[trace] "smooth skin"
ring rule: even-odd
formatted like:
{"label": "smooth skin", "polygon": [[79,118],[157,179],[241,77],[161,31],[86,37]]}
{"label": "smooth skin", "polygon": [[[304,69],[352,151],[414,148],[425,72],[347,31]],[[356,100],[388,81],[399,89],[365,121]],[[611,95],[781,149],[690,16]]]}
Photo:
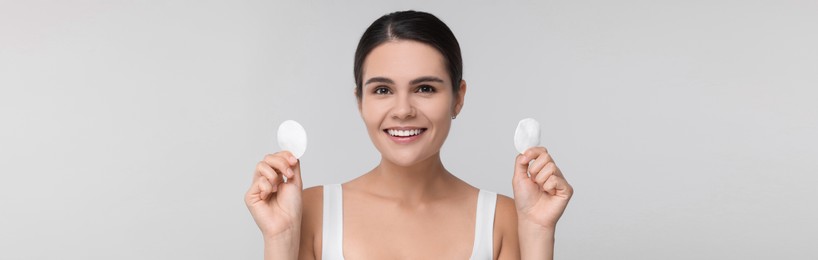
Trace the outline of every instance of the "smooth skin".
{"label": "smooth skin", "polygon": [[[478,189],[461,180],[446,170],[440,159],[440,150],[450,130],[452,117],[462,110],[466,89],[465,81],[460,82],[458,95],[454,96],[443,56],[434,47],[415,41],[398,40],[385,43],[372,50],[364,62],[362,97],[358,103],[360,113],[372,141],[381,154],[380,164],[365,174],[342,185],[344,196],[344,255],[346,259],[468,259],[472,251]],[[512,181],[515,200],[502,195],[498,195],[493,238],[495,259],[553,259],[554,230],[574,191],[544,147],[532,147],[515,159]],[[246,204],[263,235],[265,244],[265,259],[321,259],[322,239],[323,190],[321,186],[302,190],[300,163],[287,151],[265,156],[257,165],[252,184],[245,197]],[[426,128],[417,140],[407,144],[395,143],[384,130],[396,127]],[[283,182],[282,176],[287,176],[287,183]]]}

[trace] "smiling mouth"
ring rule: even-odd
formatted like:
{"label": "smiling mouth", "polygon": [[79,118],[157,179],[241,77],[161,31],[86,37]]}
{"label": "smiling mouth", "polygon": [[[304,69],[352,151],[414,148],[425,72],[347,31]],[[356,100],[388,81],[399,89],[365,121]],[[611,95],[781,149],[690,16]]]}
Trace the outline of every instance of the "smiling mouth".
{"label": "smiling mouth", "polygon": [[418,128],[416,129],[385,129],[384,132],[385,132],[389,135],[395,137],[410,137],[418,135],[422,133],[428,129],[426,128]]}

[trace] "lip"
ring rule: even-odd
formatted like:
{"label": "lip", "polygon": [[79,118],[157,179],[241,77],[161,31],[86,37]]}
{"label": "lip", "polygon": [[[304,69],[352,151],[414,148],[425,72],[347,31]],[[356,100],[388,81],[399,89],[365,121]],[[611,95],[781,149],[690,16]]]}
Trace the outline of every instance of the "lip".
{"label": "lip", "polygon": [[[424,134],[428,128],[420,127],[414,127],[408,126],[410,127],[394,127],[384,128],[382,132],[386,135],[389,139],[398,144],[409,144],[421,138]],[[386,131],[391,130],[412,130],[415,129],[421,129],[421,131],[418,135],[403,137],[393,136]]]}
{"label": "lip", "polygon": [[424,127],[414,126],[398,126],[394,127],[388,127],[381,129],[385,131],[388,130],[403,130],[422,129],[428,129]]}

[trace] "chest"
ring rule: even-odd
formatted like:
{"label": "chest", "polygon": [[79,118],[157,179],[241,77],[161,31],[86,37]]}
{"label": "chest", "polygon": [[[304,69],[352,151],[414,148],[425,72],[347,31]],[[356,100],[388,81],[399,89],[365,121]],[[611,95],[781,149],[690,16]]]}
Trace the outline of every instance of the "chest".
{"label": "chest", "polygon": [[344,224],[343,243],[344,253],[347,259],[469,259],[474,245],[476,215],[474,203],[464,204],[444,204],[408,209],[398,205],[374,203],[360,203],[352,202],[344,204]]}

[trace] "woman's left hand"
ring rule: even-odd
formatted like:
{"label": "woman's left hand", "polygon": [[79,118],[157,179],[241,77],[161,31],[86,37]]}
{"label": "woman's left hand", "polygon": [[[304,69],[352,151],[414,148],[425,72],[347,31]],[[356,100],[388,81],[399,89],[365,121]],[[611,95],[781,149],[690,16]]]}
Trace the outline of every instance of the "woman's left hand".
{"label": "woman's left hand", "polygon": [[557,223],[573,194],[573,188],[566,180],[548,152],[543,146],[528,148],[523,154],[519,154],[516,159],[513,181],[514,198],[517,210],[519,225],[525,225],[544,228],[542,229],[553,232]]}

